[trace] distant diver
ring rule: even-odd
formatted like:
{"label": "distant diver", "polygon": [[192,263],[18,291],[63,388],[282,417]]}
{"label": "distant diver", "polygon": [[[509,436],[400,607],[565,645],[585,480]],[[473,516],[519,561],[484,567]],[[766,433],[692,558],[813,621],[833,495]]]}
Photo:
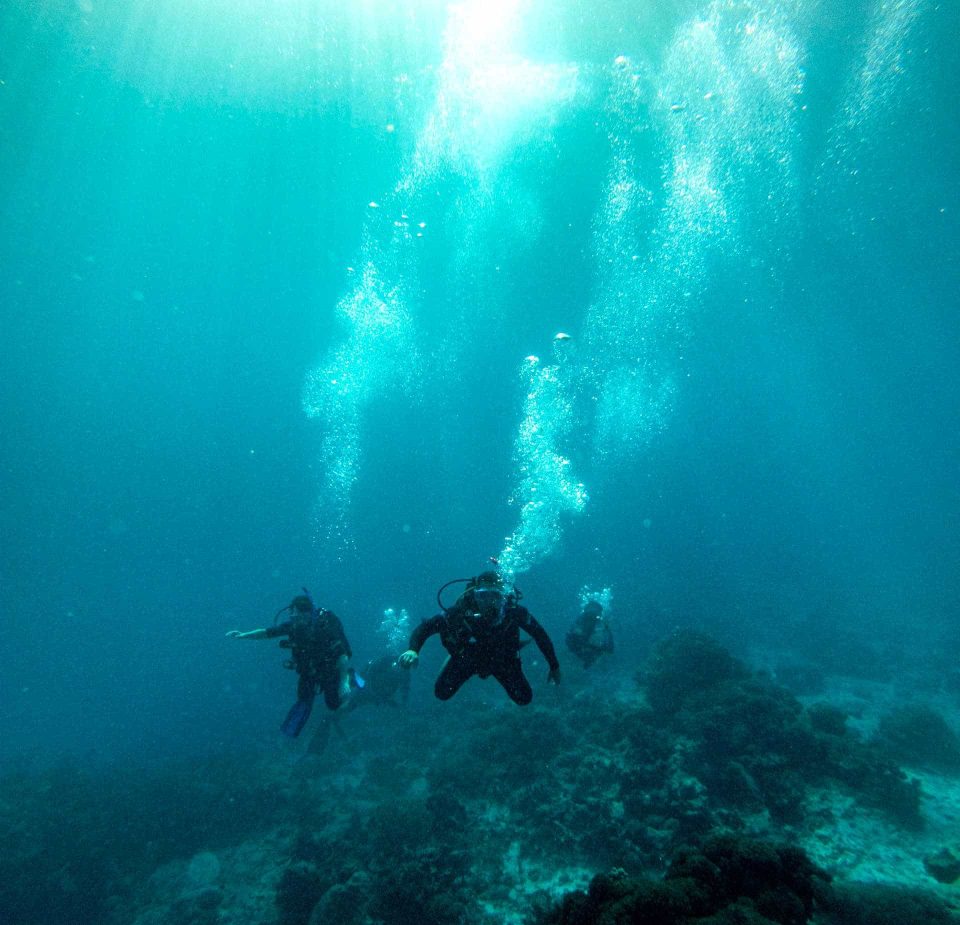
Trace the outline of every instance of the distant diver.
{"label": "distant diver", "polygon": [[[384,655],[368,662],[361,674],[349,668],[349,677],[352,693],[339,712],[322,717],[308,748],[308,754],[317,755],[324,753],[329,741],[331,727],[335,729],[343,736],[338,719],[340,713],[349,713],[361,707],[374,706],[400,707],[408,702],[410,685],[410,673],[399,666],[398,658],[393,655]],[[399,695],[400,703],[396,702]]]}
{"label": "distant diver", "polygon": [[595,600],[589,600],[565,637],[567,647],[580,661],[584,668],[589,668],[602,654],[614,652],[613,636],[608,622],[604,617],[602,605]]}
{"label": "distant diver", "polygon": [[[233,630],[226,633],[226,637],[240,639],[257,639],[287,637],[280,642],[281,647],[289,649],[292,657],[284,664],[298,673],[297,701],[290,710],[281,726],[282,733],[291,737],[297,737],[309,719],[318,688],[322,692],[328,710],[335,711],[350,694],[351,686],[347,663],[352,653],[340,619],[331,611],[316,607],[305,588],[304,594],[296,597],[275,615],[273,626],[244,632]],[[290,618],[277,625],[276,621],[283,612],[289,612]]]}
{"label": "distant diver", "polygon": [[[434,691],[437,698],[445,701],[451,698],[467,680],[475,675],[483,679],[493,675],[516,704],[527,705],[534,695],[523,671],[519,653],[522,646],[519,634],[521,629],[534,640],[549,665],[548,682],[560,683],[560,668],[553,644],[545,630],[519,601],[520,593],[514,588],[507,589],[496,571],[486,571],[474,578],[449,580],[438,592],[437,600],[442,612],[420,624],[412,633],[408,650],[397,660],[402,668],[413,668],[418,662],[420,650],[428,638],[438,633],[449,656],[436,681]],[[442,603],[442,592],[449,585],[464,582],[467,588],[449,609]]]}
{"label": "distant diver", "polygon": [[354,689],[351,697],[344,706],[344,712],[351,712],[359,707],[376,705],[395,707],[399,706],[395,698],[399,694],[401,704],[405,705],[409,699],[410,675],[399,666],[398,657],[394,655],[383,655],[378,658],[368,661],[361,675],[350,669],[351,685]]}

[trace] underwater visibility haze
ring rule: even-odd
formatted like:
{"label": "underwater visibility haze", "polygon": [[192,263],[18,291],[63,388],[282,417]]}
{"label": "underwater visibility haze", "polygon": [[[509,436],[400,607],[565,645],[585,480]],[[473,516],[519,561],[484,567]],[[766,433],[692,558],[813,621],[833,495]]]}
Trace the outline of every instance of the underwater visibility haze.
{"label": "underwater visibility haze", "polygon": [[[891,921],[952,921],[960,890],[960,324],[960,6],[935,0],[406,0],[156,0],[35,0],[0,7],[0,302],[3,319],[0,601],[0,830],[12,848],[0,868],[0,922],[385,923],[739,921],[717,897],[762,922],[884,922],[878,909],[905,904]],[[274,643],[233,642],[224,633],[263,627],[303,588],[342,619],[356,665],[406,649],[409,630],[437,612],[437,587],[493,564],[554,640],[563,675],[555,689],[536,645],[521,652],[535,700],[517,707],[495,680],[472,679],[449,703],[433,698],[442,646],[428,642],[405,702],[309,720],[334,732],[321,752],[278,732],[297,682]],[[706,863],[727,872],[764,850],[768,893],[678,900]],[[616,648],[583,669],[564,639],[587,600],[603,603]]]}

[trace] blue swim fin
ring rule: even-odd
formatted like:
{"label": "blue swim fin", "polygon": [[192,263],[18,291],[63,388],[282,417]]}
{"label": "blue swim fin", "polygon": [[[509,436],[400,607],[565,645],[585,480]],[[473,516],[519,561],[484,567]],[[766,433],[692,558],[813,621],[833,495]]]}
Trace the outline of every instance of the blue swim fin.
{"label": "blue swim fin", "polygon": [[308,700],[298,700],[290,710],[281,726],[282,733],[290,737],[297,737],[305,725],[311,713],[313,704],[313,697]]}

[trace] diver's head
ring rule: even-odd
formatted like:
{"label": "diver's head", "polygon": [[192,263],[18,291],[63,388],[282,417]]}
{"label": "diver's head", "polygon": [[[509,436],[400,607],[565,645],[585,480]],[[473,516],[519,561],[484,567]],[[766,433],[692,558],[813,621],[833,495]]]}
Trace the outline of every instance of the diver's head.
{"label": "diver's head", "polygon": [[303,595],[298,595],[290,602],[289,609],[294,616],[303,616],[311,614],[314,608],[310,597]]}
{"label": "diver's head", "polygon": [[503,580],[497,572],[490,570],[481,573],[472,580],[471,584],[473,588],[485,587],[488,588],[496,588],[503,591]]}
{"label": "diver's head", "polygon": [[589,600],[583,608],[583,613],[596,619],[602,618],[603,608],[601,604],[594,600]]}
{"label": "diver's head", "polygon": [[486,571],[475,577],[471,582],[466,593],[469,606],[473,609],[476,616],[485,624],[489,626],[499,625],[503,621],[506,612],[507,598],[501,577],[495,571]]}

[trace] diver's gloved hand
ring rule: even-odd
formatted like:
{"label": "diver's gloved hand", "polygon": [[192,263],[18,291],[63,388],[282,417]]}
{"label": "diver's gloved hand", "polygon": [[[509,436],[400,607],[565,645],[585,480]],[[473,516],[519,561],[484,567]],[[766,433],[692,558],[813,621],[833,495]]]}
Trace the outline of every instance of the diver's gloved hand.
{"label": "diver's gloved hand", "polygon": [[561,679],[560,669],[559,666],[549,670],[547,678],[548,683],[559,684]]}
{"label": "diver's gloved hand", "polygon": [[417,652],[411,649],[409,649],[400,655],[397,661],[400,666],[407,669],[415,667],[417,666],[419,656]]}

